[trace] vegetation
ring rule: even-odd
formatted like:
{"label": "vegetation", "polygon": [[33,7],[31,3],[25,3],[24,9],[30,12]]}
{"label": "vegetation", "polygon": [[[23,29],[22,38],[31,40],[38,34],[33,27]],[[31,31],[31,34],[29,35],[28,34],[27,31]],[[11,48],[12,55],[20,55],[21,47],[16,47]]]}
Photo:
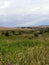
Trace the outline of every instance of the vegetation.
{"label": "vegetation", "polygon": [[[34,30],[36,31],[30,30],[21,30],[9,31],[11,30],[7,31],[0,31],[0,65],[49,65],[49,30],[45,32],[44,32],[46,29],[43,30],[43,29],[39,30]],[[42,35],[41,33],[42,31]]]}

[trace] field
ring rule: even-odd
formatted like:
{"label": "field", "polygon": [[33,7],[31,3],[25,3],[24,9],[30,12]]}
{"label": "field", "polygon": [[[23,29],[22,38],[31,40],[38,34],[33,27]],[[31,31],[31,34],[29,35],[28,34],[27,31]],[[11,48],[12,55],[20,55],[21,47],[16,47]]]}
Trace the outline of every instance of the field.
{"label": "field", "polygon": [[0,30],[0,65],[49,65],[49,28],[44,28],[42,29],[38,29],[34,30],[30,29],[26,30],[28,29],[22,30],[24,29],[20,30]]}

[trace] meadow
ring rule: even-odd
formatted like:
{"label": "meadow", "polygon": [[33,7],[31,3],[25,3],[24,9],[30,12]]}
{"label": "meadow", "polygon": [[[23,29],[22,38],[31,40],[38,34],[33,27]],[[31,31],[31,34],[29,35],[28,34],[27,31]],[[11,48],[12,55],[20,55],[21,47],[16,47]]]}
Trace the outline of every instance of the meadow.
{"label": "meadow", "polygon": [[32,30],[15,30],[13,31],[14,30],[10,31],[12,30],[5,31],[7,30],[1,31],[0,32],[0,65],[49,65],[49,29],[45,29],[45,27],[43,31],[43,29],[39,30],[32,31],[34,30],[30,29]]}

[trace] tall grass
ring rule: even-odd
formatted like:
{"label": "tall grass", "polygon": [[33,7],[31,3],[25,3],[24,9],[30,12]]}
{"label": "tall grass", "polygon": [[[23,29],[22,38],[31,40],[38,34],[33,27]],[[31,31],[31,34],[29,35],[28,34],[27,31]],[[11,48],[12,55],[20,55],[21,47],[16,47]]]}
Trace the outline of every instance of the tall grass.
{"label": "tall grass", "polygon": [[[25,34],[27,33],[23,34],[25,33],[17,35],[17,34],[16,33],[16,32],[13,33],[16,34],[16,35],[11,35],[13,36],[9,35],[8,37],[4,35],[1,35],[0,38],[0,65],[49,65],[49,36],[48,35],[49,33],[44,33],[44,35],[42,34],[43,35],[40,34],[37,38],[36,36],[35,38],[33,33],[29,34],[31,33]],[[10,32],[8,33],[10,34]],[[22,31],[21,30],[21,32],[22,32]]]}

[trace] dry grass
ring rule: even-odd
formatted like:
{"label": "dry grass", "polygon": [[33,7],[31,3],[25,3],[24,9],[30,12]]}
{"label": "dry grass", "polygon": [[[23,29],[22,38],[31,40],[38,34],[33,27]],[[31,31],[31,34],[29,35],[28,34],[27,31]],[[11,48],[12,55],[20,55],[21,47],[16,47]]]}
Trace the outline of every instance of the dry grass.
{"label": "dry grass", "polygon": [[49,37],[47,33],[43,36],[44,35],[39,35],[38,37],[34,37],[32,32],[32,34],[25,34],[27,33],[19,35],[14,35],[7,37],[3,35],[0,36],[0,65],[49,65]]}

